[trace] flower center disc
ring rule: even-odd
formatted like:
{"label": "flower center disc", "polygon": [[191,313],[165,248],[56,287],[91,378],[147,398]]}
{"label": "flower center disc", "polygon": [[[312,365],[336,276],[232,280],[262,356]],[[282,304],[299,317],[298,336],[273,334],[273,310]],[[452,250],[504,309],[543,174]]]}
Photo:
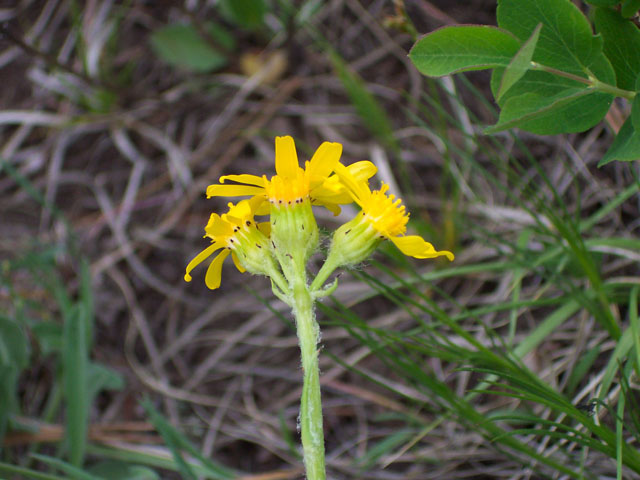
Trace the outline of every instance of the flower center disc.
{"label": "flower center disc", "polygon": [[394,195],[387,196],[385,193],[388,187],[377,191],[372,192],[372,196],[369,204],[366,209],[366,217],[372,224],[377,231],[387,236],[394,237],[405,233],[408,220],[405,207],[402,203],[402,199],[395,199]]}
{"label": "flower center disc", "polygon": [[265,190],[270,203],[278,205],[290,205],[296,203],[301,203],[301,201],[309,197],[309,187],[308,180],[300,171],[295,178],[284,178],[277,175],[273,176],[270,181],[265,181]]}

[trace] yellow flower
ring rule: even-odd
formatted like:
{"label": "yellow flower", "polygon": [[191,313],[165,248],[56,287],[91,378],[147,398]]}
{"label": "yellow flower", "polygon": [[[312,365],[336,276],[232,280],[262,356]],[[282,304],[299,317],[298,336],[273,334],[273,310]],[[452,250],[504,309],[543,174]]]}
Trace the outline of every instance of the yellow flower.
{"label": "yellow flower", "polygon": [[187,264],[184,280],[188,282],[192,280],[190,273],[193,269],[217,251],[222,250],[213,260],[209,266],[205,278],[205,282],[208,288],[215,289],[220,286],[222,265],[225,259],[231,254],[234,264],[239,271],[270,275],[275,265],[271,252],[268,238],[269,230],[268,223],[257,224],[254,220],[255,209],[262,199],[253,198],[249,200],[242,200],[236,205],[229,203],[229,211],[221,216],[215,213],[211,214],[209,221],[205,229],[205,236],[214,242]]}
{"label": "yellow flower", "polygon": [[448,251],[437,251],[433,245],[416,235],[405,236],[406,228],[409,216],[401,199],[387,193],[389,186],[383,183],[379,190],[371,191],[367,182],[358,180],[344,167],[340,165],[336,167],[336,173],[355,201],[362,209],[361,213],[348,223],[342,226],[335,232],[331,249],[330,256],[335,256],[331,260],[339,265],[358,263],[364,260],[375,248],[379,240],[384,239],[390,240],[406,255],[421,259],[445,256],[450,260],[454,260],[454,255]]}
{"label": "yellow flower", "polygon": [[[331,175],[339,161],[342,151],[342,145],[334,142],[323,142],[309,161],[305,162],[305,169],[300,167],[293,138],[289,136],[275,138],[275,164],[276,174],[268,180],[266,175],[260,176],[246,174],[221,176],[220,184],[210,185],[207,189],[207,198],[214,196],[259,196],[269,201],[270,205],[283,206],[299,204],[308,199],[315,205],[323,205],[335,214],[340,212],[339,204],[351,203],[352,200],[336,175]],[[357,178],[367,179],[376,173],[376,168],[370,161],[357,162],[349,167],[349,171]],[[257,214],[266,214],[270,212],[263,208],[258,210]],[[236,184],[223,184],[227,181],[232,181]]]}

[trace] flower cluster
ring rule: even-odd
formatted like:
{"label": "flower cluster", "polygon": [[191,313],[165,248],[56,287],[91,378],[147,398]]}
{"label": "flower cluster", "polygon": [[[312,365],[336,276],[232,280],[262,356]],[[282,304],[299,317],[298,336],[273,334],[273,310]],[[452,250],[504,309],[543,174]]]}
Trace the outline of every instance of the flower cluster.
{"label": "flower cluster", "polygon": [[[269,276],[283,294],[302,277],[306,279],[305,268],[309,256],[318,248],[319,231],[312,210],[313,205],[323,206],[337,215],[341,205],[355,202],[362,209],[358,215],[335,231],[328,255],[320,275],[323,282],[336,267],[361,263],[371,254],[382,240],[390,240],[406,255],[421,259],[444,256],[453,261],[453,253],[439,250],[419,236],[405,234],[409,216],[401,199],[387,193],[389,187],[383,183],[380,189],[371,191],[368,180],[376,173],[376,167],[369,161],[360,161],[344,167],[340,162],[342,147],[339,143],[324,142],[304,166],[300,167],[293,138],[285,136],[275,139],[275,175],[270,178],[246,174],[222,176],[217,184],[207,187],[207,196],[251,197],[236,204],[229,203],[229,211],[222,215],[212,214],[204,234],[212,240],[212,244],[196,256],[187,266],[185,280],[191,281],[190,271],[214,253],[220,251],[208,268],[205,280],[208,287],[214,289],[220,286],[222,262],[230,254],[238,270]],[[269,222],[256,223],[254,216],[269,215]]]}

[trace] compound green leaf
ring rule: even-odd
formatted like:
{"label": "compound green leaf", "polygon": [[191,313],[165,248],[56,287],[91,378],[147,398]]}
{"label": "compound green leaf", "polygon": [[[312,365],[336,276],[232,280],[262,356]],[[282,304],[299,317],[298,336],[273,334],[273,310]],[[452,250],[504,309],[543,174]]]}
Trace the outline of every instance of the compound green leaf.
{"label": "compound green leaf", "polygon": [[633,22],[624,18],[616,11],[606,8],[596,8],[593,17],[596,29],[603,39],[603,49],[615,71],[618,88],[633,90],[635,85],[636,79],[640,73],[640,31]]}
{"label": "compound green leaf", "polygon": [[497,67],[507,67],[520,47],[520,42],[510,33],[495,27],[487,26],[453,26],[439,29],[426,35],[415,43],[408,55],[418,70],[425,75],[437,77],[464,71],[485,69]]}
{"label": "compound green leaf", "polygon": [[516,82],[522,78],[531,67],[531,62],[539,36],[543,24],[538,24],[531,36],[523,45],[505,70],[502,76],[501,85],[496,97],[498,101]]}
{"label": "compound green leaf", "polygon": [[505,73],[499,69],[494,72],[491,83],[494,94],[500,93],[498,104],[502,109],[498,123],[486,132],[494,132],[515,126],[534,133],[547,135],[583,131],[595,125],[606,115],[614,96],[589,89],[590,76],[594,77],[605,83],[615,84],[615,74],[611,65],[602,51],[602,38],[593,36],[589,22],[580,11],[568,0],[532,0],[524,2],[517,0],[499,0],[498,11],[498,24],[523,41],[532,38],[538,25],[542,25],[532,57],[533,62],[569,75],[569,77],[536,69],[527,71],[506,91],[500,89]]}

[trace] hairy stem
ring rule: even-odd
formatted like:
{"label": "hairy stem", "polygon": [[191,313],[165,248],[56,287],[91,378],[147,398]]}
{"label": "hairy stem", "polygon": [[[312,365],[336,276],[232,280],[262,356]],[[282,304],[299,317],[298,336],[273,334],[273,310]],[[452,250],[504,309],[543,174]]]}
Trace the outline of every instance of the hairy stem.
{"label": "hairy stem", "polygon": [[307,480],[325,480],[326,476],[325,470],[323,425],[317,344],[319,339],[319,327],[315,318],[314,301],[306,281],[306,274],[303,269],[297,269],[298,273],[292,283],[293,305],[293,311],[296,321],[297,331],[301,352],[303,373],[304,377],[300,413],[300,420],[301,436]]}

